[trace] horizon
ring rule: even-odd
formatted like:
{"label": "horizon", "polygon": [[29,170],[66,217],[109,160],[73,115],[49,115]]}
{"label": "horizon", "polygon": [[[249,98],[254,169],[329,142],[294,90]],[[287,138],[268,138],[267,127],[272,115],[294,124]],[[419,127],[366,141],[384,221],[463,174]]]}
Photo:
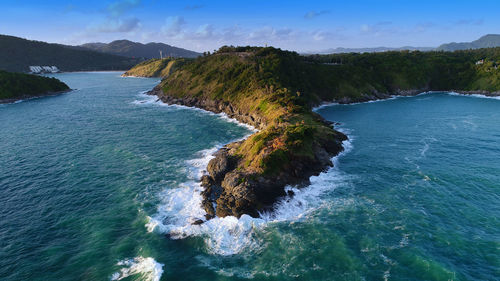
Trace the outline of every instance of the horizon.
{"label": "horizon", "polygon": [[[158,42],[199,52],[211,51],[225,45],[238,45],[271,46],[299,52],[318,52],[338,48],[365,48],[434,47],[451,42],[469,42],[488,34],[497,34],[500,21],[493,11],[498,11],[500,4],[494,1],[483,1],[479,4],[465,1],[422,1],[418,3],[407,1],[382,1],[376,4],[366,0],[349,3],[318,1],[305,3],[296,1],[267,3],[261,0],[250,3],[231,3],[227,1],[190,1],[166,3],[154,0],[142,0],[88,1],[84,3],[55,0],[41,3],[31,0],[23,2],[8,0],[2,4],[5,15],[0,21],[0,33],[32,40],[71,45],[100,42],[107,43],[117,40],[128,40],[141,43]],[[356,11],[355,16],[345,11]]]}

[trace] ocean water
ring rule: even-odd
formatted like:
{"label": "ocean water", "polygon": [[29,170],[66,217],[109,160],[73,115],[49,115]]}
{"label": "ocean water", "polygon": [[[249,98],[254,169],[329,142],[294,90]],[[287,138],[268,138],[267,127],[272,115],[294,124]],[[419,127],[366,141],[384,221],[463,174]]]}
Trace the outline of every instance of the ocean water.
{"label": "ocean water", "polygon": [[203,217],[198,179],[213,153],[224,144],[251,134],[253,130],[223,116],[180,106],[167,106],[142,93],[158,83],[158,79],[120,78],[120,72],[102,73],[68,73],[54,75],[76,90],[67,94],[0,106],[0,280],[364,280],[500,280],[500,100],[436,93],[366,104],[329,106],[316,110],[327,119],[340,123],[339,128],[349,135],[349,141],[344,142],[345,152],[334,159],[335,167],[311,179],[312,185],[296,191],[294,198],[285,198],[276,205],[276,212],[255,219],[251,217],[214,219],[200,226],[190,225],[193,220]]}

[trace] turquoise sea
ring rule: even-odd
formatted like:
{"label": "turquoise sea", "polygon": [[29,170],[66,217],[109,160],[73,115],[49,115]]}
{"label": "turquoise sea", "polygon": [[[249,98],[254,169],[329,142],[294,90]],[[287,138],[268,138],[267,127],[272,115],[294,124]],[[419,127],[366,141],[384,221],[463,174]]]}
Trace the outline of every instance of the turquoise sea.
{"label": "turquoise sea", "polygon": [[158,79],[122,78],[118,72],[66,73],[54,75],[76,90],[59,96],[41,98],[0,106],[0,280],[393,280],[500,280],[500,99],[458,96],[451,93],[435,93],[384,101],[351,105],[331,105],[316,110],[327,119],[341,124],[337,126],[349,136],[344,152],[334,159],[335,167],[311,179],[312,185],[296,191],[295,198],[283,198],[273,214],[264,214],[258,219],[248,217],[216,219],[199,226],[190,223],[204,215],[200,202],[198,179],[213,153],[222,145],[252,133],[252,129],[237,123],[224,116],[179,106],[167,106],[142,93],[158,83]]}

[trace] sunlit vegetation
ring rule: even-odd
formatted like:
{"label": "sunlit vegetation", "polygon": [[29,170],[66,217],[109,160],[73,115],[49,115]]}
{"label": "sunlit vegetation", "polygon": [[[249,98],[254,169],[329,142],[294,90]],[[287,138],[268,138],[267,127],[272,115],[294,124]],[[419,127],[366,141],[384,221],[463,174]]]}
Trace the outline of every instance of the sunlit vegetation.
{"label": "sunlit vegetation", "polygon": [[[406,90],[481,90],[500,91],[499,70],[495,67],[500,59],[500,48],[453,52],[428,52],[410,51],[358,54],[343,54],[302,56],[294,52],[284,51],[270,47],[237,47],[225,46],[212,54],[208,54],[180,67],[163,80],[161,86],[165,94],[179,98],[197,98],[215,100],[229,103],[241,113],[256,114],[264,119],[266,127],[242,143],[238,150],[238,156],[242,159],[240,168],[266,174],[278,172],[289,165],[291,159],[314,157],[314,142],[320,142],[333,137],[337,132],[333,130],[311,111],[312,106],[317,105],[323,101],[341,101],[352,102],[369,100],[381,94],[396,94]],[[482,59],[488,62],[481,65],[475,63]]]}

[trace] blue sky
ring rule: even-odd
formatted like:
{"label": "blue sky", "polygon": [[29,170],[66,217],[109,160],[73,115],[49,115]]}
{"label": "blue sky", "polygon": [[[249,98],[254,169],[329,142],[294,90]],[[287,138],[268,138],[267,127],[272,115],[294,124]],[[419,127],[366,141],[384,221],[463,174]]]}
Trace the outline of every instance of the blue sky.
{"label": "blue sky", "polygon": [[500,0],[457,0],[371,1],[367,0],[359,1],[260,1],[202,1],[126,0],[108,0],[67,1],[49,0],[42,1],[26,0],[0,0],[0,33],[38,40],[75,45],[90,42],[108,42],[118,39],[126,39],[142,42],[161,42],[198,51],[211,51],[223,45],[270,45],[294,51],[317,51],[338,47],[363,47],[437,46],[441,43],[471,41],[489,33],[500,33]]}

